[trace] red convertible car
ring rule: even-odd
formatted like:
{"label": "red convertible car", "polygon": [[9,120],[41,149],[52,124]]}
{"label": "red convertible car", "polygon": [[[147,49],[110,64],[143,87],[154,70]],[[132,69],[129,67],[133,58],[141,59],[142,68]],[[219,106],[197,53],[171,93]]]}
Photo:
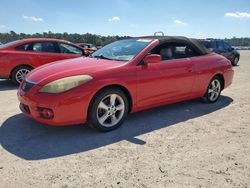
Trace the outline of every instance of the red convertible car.
{"label": "red convertible car", "polygon": [[85,55],[84,49],[67,41],[55,39],[38,38],[34,39],[26,39],[14,41],[0,46],[0,78],[10,78],[15,84],[19,85],[27,74],[29,72],[33,69],[39,66],[56,61],[66,59],[79,57]]}
{"label": "red convertible car", "polygon": [[222,90],[229,86],[232,82],[233,74],[232,66],[229,60],[222,56],[217,54],[208,52],[205,47],[196,40],[183,37],[140,37],[117,41],[106,46],[92,54],[90,57],[65,60],[42,66],[30,72],[18,89],[18,96],[22,112],[38,121],[46,124],[59,126],[75,124],[82,124],[86,122],[94,128],[103,131],[109,131],[114,129],[121,125],[128,113],[176,102],[203,97],[207,103],[215,103],[219,98]]}

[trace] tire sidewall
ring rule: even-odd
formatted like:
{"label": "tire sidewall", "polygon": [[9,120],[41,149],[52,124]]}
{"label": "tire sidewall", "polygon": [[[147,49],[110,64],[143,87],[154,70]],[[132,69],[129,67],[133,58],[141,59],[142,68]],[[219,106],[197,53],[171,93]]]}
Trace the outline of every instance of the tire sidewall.
{"label": "tire sidewall", "polygon": [[[232,66],[237,66],[239,62],[239,57],[237,56],[235,56],[232,63],[234,65]],[[238,59],[237,63],[235,63],[235,60]]]}
{"label": "tire sidewall", "polygon": [[[115,88],[107,88],[97,93],[91,102],[90,105],[88,112],[88,123],[92,129],[93,128],[96,129],[96,130],[104,132],[113,130],[119,127],[124,121],[128,113],[129,105],[128,100],[124,92],[119,89]],[[111,94],[116,94],[123,98],[125,108],[123,116],[119,122],[115,125],[111,127],[106,127],[100,124],[97,118],[96,113],[98,106],[102,99],[108,95],[110,95]]]}

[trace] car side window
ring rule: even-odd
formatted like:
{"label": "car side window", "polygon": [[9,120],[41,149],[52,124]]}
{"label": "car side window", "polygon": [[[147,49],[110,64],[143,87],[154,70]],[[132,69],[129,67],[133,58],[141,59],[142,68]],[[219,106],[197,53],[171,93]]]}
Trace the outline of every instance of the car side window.
{"label": "car side window", "polygon": [[53,53],[58,53],[58,51],[55,43],[53,42],[43,42],[42,45],[42,52]]}
{"label": "car side window", "polygon": [[32,50],[30,51],[38,52],[42,52],[42,44],[40,43],[34,43],[32,47]]}
{"label": "car side window", "polygon": [[84,55],[82,50],[74,46],[67,44],[63,43],[59,43],[59,48],[61,53],[68,54],[73,54]]}
{"label": "car side window", "polygon": [[225,51],[223,42],[221,41],[217,41],[216,44],[217,42],[217,47],[218,51]]}
{"label": "car side window", "polygon": [[166,60],[180,59],[193,57],[201,55],[194,49],[194,48],[187,44],[183,43],[165,43],[167,44],[163,44],[156,47],[151,51],[151,54],[159,54],[164,62]]}
{"label": "car side window", "polygon": [[224,42],[224,48],[228,51],[230,51],[232,48],[228,43]]}
{"label": "car side window", "polygon": [[58,53],[57,47],[56,46],[54,42],[36,42],[34,43],[29,43],[16,47],[17,50],[24,51],[43,52],[50,53]]}

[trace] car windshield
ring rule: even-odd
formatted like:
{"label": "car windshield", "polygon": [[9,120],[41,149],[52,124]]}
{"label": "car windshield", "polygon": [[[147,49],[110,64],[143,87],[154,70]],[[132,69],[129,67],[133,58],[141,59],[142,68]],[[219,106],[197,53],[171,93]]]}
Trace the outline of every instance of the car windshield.
{"label": "car windshield", "polygon": [[0,49],[6,48],[10,46],[19,42],[21,41],[19,40],[15,40],[17,41],[13,41],[2,45],[0,45]]}
{"label": "car windshield", "polygon": [[142,51],[152,40],[144,39],[124,39],[126,40],[122,40],[114,42],[108,45],[93,53],[90,57],[96,58],[100,58],[104,59],[122,61],[129,61],[132,59]]}

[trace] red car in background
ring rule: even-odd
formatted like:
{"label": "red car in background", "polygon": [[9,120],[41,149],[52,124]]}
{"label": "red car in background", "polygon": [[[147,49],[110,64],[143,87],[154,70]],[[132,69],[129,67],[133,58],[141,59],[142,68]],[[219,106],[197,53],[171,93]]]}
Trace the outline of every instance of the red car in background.
{"label": "red car in background", "polygon": [[18,90],[18,98],[20,102],[20,108],[23,113],[43,123],[58,126],[74,124],[79,124],[87,122],[94,128],[103,131],[110,131],[120,126],[129,112],[133,112],[171,103],[203,97],[207,103],[215,103],[219,98],[222,90],[229,86],[232,82],[233,76],[233,71],[232,66],[229,60],[222,56],[214,53],[210,53],[198,40],[181,37],[159,37],[153,36],[128,39],[114,42],[97,51],[88,57],[61,61],[39,67],[28,74],[24,81],[20,86]]}
{"label": "red car in background", "polygon": [[56,61],[66,59],[72,58],[76,58],[81,56],[85,56],[85,52],[84,49],[74,44],[67,41],[55,39],[37,38],[30,39],[26,39],[14,41],[6,44],[0,45],[0,78],[9,78],[16,84],[20,84],[26,75],[33,69],[42,65]]}

